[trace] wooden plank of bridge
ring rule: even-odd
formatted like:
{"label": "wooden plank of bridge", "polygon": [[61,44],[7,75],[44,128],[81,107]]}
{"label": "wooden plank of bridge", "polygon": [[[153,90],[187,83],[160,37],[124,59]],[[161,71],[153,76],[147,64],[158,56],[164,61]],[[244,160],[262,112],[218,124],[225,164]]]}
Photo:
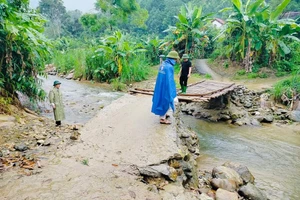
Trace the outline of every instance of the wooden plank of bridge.
{"label": "wooden plank of bridge", "polygon": [[[208,80],[204,80],[193,84],[188,85],[188,93],[186,94],[178,94],[178,97],[179,101],[190,101],[197,102],[208,101],[213,98],[216,98],[225,94],[231,91],[236,87],[235,83],[227,83]],[[149,95],[153,95],[153,89],[134,88],[136,89],[130,90],[131,93],[137,93]]]}

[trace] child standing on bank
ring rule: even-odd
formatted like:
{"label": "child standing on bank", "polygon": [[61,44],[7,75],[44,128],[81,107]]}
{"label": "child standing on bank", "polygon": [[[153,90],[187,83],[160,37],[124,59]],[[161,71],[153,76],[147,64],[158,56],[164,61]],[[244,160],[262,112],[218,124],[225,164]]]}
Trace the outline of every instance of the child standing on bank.
{"label": "child standing on bank", "polygon": [[189,77],[190,77],[192,69],[192,65],[190,61],[189,60],[189,56],[187,54],[183,54],[182,59],[184,60],[181,62],[181,66],[178,76],[180,77],[180,81],[181,89],[182,93],[185,94],[187,89],[187,82]]}

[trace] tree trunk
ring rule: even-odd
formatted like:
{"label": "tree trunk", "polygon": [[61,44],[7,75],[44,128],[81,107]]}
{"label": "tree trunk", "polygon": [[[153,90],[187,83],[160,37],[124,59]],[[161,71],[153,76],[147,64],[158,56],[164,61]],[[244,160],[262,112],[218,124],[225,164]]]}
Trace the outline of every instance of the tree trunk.
{"label": "tree trunk", "polygon": [[249,38],[248,43],[246,54],[246,55],[243,61],[244,69],[245,67],[246,72],[252,72],[252,68],[251,53],[251,38],[250,40]]}

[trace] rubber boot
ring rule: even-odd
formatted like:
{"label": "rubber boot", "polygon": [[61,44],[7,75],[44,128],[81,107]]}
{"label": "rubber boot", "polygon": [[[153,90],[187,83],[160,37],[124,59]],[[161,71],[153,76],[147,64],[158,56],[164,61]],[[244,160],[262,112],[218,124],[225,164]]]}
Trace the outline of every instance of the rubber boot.
{"label": "rubber boot", "polygon": [[183,92],[181,93],[186,94],[186,91],[187,87],[185,86],[183,86]]}
{"label": "rubber boot", "polygon": [[184,86],[181,85],[181,93],[184,93]]}

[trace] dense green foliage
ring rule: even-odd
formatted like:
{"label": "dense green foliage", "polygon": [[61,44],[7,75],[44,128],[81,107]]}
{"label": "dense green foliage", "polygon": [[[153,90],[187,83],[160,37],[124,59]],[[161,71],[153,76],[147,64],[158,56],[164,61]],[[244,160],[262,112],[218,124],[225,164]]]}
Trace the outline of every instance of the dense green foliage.
{"label": "dense green foliage", "polygon": [[178,47],[176,48],[185,52],[182,53],[192,54],[198,56],[200,55],[200,51],[205,49],[203,47],[209,42],[209,38],[204,34],[206,34],[205,27],[208,20],[211,20],[207,17],[210,15],[202,16],[202,7],[194,6],[190,3],[182,7],[176,19],[178,19],[176,26],[170,26],[166,31],[172,32],[174,36],[174,42],[171,44]]}
{"label": "dense green foliage", "polygon": [[0,87],[4,89],[10,96],[16,96],[16,91],[19,91],[35,99],[39,99],[43,98],[45,94],[40,88],[37,76],[44,74],[44,59],[48,53],[48,45],[47,41],[42,34],[43,30],[44,20],[41,16],[28,8],[28,0],[20,0],[16,1],[0,0],[0,80]]}
{"label": "dense green foliage", "polygon": [[111,82],[112,79],[118,78],[119,81],[126,83],[134,81],[140,81],[145,79],[149,73],[149,67],[151,63],[156,64],[160,61],[158,56],[160,40],[156,39],[140,40],[118,31],[116,31],[110,36],[103,37],[98,40],[91,41],[84,44],[82,44],[78,41],[79,45],[71,44],[68,39],[58,40],[56,43],[56,49],[52,59],[54,62],[55,66],[59,66],[59,72],[66,73],[74,69],[75,69],[75,78],[83,77],[89,80],[93,80],[101,82]]}
{"label": "dense green foliage", "polygon": [[136,0],[120,0],[116,1],[106,0],[98,0],[96,3],[96,9],[98,12],[94,14],[86,14],[81,17],[81,22],[86,30],[91,34],[98,34],[105,31],[108,32],[112,32],[119,29],[130,30],[138,28],[145,28],[145,22],[148,17],[148,12],[144,9],[140,8],[140,6]]}
{"label": "dense green foliage", "polygon": [[[229,8],[230,12],[226,25],[221,33],[218,37],[218,45],[213,56],[220,55],[234,61],[241,62],[247,72],[257,72],[260,67],[270,67],[277,68],[278,71],[290,72],[294,70],[293,66],[298,64],[289,59],[294,51],[299,49],[294,46],[292,41],[298,42],[300,41],[297,34],[300,32],[300,25],[291,19],[279,19],[285,9],[289,4],[290,0],[284,0],[276,8],[271,9],[267,3],[263,0],[248,1],[244,3],[240,0],[232,0],[233,7]],[[292,61],[289,67],[286,61]],[[280,65],[285,62],[285,67]]]}
{"label": "dense green foliage", "polygon": [[[159,64],[159,55],[166,54],[174,47],[180,54],[187,53],[194,58],[215,58],[227,59],[223,66],[227,66],[230,61],[237,63],[244,67],[243,73],[249,77],[265,77],[265,74],[257,73],[261,67],[265,67],[276,70],[278,75],[286,75],[299,70],[299,55],[300,49],[299,40],[300,34],[299,21],[286,18],[291,14],[285,12],[298,10],[300,4],[299,0],[206,0],[162,0],[158,1],[152,0],[97,0],[95,6],[95,12],[82,14],[79,10],[67,11],[62,0],[40,0],[38,10],[45,18],[28,8],[28,0],[0,0],[0,46],[0,58],[1,68],[0,87],[5,89],[12,94],[16,91],[20,91],[34,98],[41,98],[44,94],[39,88],[37,81],[37,75],[43,72],[43,62],[47,54],[49,45],[42,34],[44,25],[46,37],[53,39],[52,54],[46,61],[54,63],[60,73],[66,74],[73,70],[76,78],[85,78],[89,80],[111,82],[120,89],[131,82],[144,80],[149,72],[149,66]],[[213,27],[211,21],[217,17],[223,18],[227,23],[220,28]]]}
{"label": "dense green foliage", "polygon": [[153,0],[144,0],[140,2],[142,8],[148,9],[149,17],[146,23],[148,28],[147,32],[158,34],[161,36],[167,36],[163,31],[167,29],[170,25],[173,26],[175,25],[177,20],[174,16],[177,16],[180,10],[180,8],[186,4],[190,3],[194,6],[201,7],[202,9],[202,17],[211,13],[216,13],[217,17],[221,17],[223,13],[218,13],[218,11],[230,5],[230,2],[227,0],[194,0],[190,1],[184,0],[159,0],[161,1]]}

